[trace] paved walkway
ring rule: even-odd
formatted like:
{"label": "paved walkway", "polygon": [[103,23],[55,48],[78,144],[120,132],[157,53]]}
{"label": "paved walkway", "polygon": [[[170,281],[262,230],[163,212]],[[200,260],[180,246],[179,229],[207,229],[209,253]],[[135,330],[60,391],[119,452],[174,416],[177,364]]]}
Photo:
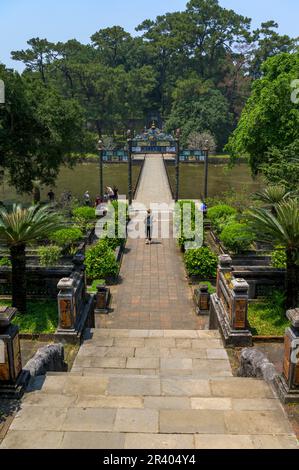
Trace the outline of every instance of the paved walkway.
{"label": "paved walkway", "polygon": [[[112,313],[108,317],[99,317],[97,326],[102,328],[153,329],[203,329],[206,323],[204,318],[195,315],[191,289],[187,282],[181,255],[177,244],[172,235],[172,206],[169,210],[165,205],[165,209],[154,214],[158,233],[151,246],[145,245],[145,239],[128,239],[120,273],[121,284],[112,289],[113,293]],[[136,209],[140,208],[137,204],[142,204],[147,208],[153,203],[173,205],[172,198],[162,157],[158,155],[146,156],[146,158],[139,186],[134,205]],[[136,215],[133,224],[140,220],[142,236],[144,233],[144,220],[146,213],[142,211]],[[169,226],[170,238],[161,238],[161,231],[168,230]]]}

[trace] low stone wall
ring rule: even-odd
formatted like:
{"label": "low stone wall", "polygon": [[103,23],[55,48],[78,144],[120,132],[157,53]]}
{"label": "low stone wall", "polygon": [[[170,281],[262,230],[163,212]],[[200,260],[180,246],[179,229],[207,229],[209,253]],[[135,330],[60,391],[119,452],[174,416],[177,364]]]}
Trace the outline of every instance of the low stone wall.
{"label": "low stone wall", "polygon": [[[26,272],[27,274],[27,295],[29,299],[57,299],[57,285],[60,279],[66,277],[70,276],[73,269],[73,264],[63,266],[52,268],[46,268],[39,266],[27,266]],[[8,267],[2,267],[0,270],[0,296],[10,296],[12,291],[11,282],[11,269]]]}
{"label": "low stone wall", "polygon": [[247,283],[244,279],[234,277],[232,270],[232,259],[227,255],[220,255],[217,273],[217,278],[216,293],[211,296],[210,309],[210,329],[215,329],[219,328],[226,346],[252,346],[252,335],[249,329],[247,315],[248,317],[248,300],[249,302],[248,291],[249,287]]}

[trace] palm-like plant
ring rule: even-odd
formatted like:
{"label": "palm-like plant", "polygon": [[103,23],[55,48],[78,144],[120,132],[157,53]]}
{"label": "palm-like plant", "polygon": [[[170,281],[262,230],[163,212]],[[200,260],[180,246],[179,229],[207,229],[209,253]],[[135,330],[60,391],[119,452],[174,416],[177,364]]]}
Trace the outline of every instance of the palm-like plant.
{"label": "palm-like plant", "polygon": [[287,200],[293,196],[293,193],[289,191],[283,186],[276,185],[278,186],[269,186],[262,191],[255,193],[254,198],[262,202],[265,207],[270,209],[275,215],[276,206],[280,203]]}
{"label": "palm-like plant", "polygon": [[284,246],[287,257],[287,308],[294,308],[298,307],[299,293],[299,199],[296,198],[283,201],[275,206],[275,214],[264,208],[257,208],[249,211],[249,215],[253,223],[254,229],[261,241],[269,242],[274,244]]}
{"label": "palm-like plant", "polygon": [[0,208],[0,241],[8,246],[11,255],[12,271],[12,305],[18,309],[22,313],[26,313],[26,245],[41,238],[48,237],[51,232],[61,227],[61,220],[58,214],[51,212],[48,206],[41,207],[37,206],[32,206],[26,209],[19,205],[14,205],[11,213],[5,208]]}

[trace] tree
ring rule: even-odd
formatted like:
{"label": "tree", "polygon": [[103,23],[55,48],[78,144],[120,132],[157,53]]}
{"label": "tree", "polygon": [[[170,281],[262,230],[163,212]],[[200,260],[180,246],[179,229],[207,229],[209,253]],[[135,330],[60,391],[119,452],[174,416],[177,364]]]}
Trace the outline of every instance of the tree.
{"label": "tree", "polygon": [[120,65],[125,65],[127,61],[127,57],[132,51],[130,50],[132,45],[133,39],[130,34],[125,31],[121,26],[115,26],[111,28],[102,29],[91,36],[92,43],[99,53],[102,63],[108,67],[116,67]]}
{"label": "tree", "polygon": [[287,257],[287,308],[297,308],[299,299],[298,297],[299,289],[299,199],[288,199],[275,206],[276,214],[264,208],[256,208],[249,211],[249,215],[252,220],[254,229],[257,235],[261,241],[272,243],[276,246],[280,246],[284,247]]}
{"label": "tree", "polygon": [[23,76],[0,67],[0,77],[4,80],[6,88],[6,104],[0,108],[0,167],[7,171],[10,184],[16,187],[19,192],[32,193],[36,181],[46,185],[53,184],[59,172],[61,165],[68,163],[67,156],[73,151],[77,151],[85,144],[87,137],[82,109],[76,100],[62,98],[56,90],[29,76]]}
{"label": "tree", "polygon": [[12,212],[8,212],[4,207],[0,208],[0,240],[6,244],[10,251],[12,267],[12,306],[17,308],[22,313],[26,313],[26,245],[41,238],[48,237],[50,233],[62,226],[59,216],[51,211],[47,206],[42,207],[36,206],[32,206],[28,209],[24,209],[18,205],[14,205]]}
{"label": "tree", "polygon": [[190,79],[178,81],[173,94],[173,105],[171,113],[166,123],[166,129],[170,131],[177,128],[181,128],[182,132],[182,142],[186,144],[189,135],[193,132],[199,133],[208,131],[214,135],[221,151],[224,144],[227,142],[228,136],[232,129],[232,123],[233,119],[229,109],[228,103],[224,96],[210,82],[195,78],[188,78]]}
{"label": "tree", "polygon": [[46,85],[46,68],[52,61],[54,57],[53,52],[53,48],[54,44],[46,40],[48,39],[41,39],[37,37],[31,39],[26,43],[31,47],[26,50],[16,51],[12,51],[11,55],[14,60],[21,61],[27,66],[27,70],[39,72],[42,80]]}
{"label": "tree", "polygon": [[282,185],[290,191],[298,191],[299,173],[299,140],[297,140],[283,149],[273,148],[266,153],[267,162],[260,166],[260,170],[268,184],[277,185]]}
{"label": "tree", "polygon": [[262,69],[263,63],[270,57],[272,57],[281,53],[291,53],[295,52],[298,46],[298,38],[293,39],[286,35],[279,35],[276,31],[278,28],[278,24],[273,21],[269,21],[261,24],[261,27],[252,32],[252,41],[254,46],[251,50],[251,54],[249,66],[249,74],[255,79],[259,78],[263,75]]}
{"label": "tree", "polygon": [[231,155],[233,160],[238,156],[247,155],[253,173],[258,173],[264,164],[269,162],[269,152],[274,147],[281,152],[299,138],[299,106],[291,100],[292,89],[291,84],[299,75],[299,53],[296,54],[282,54],[268,59],[262,67],[263,77],[254,82],[251,95],[244,109],[237,128],[231,137],[227,146],[227,150]]}
{"label": "tree", "polygon": [[204,149],[206,147],[206,143],[208,140],[209,152],[214,153],[216,149],[217,145],[216,141],[213,135],[208,131],[205,131],[200,133],[198,132],[194,132],[190,133],[187,140],[188,148],[196,150],[200,149]]}

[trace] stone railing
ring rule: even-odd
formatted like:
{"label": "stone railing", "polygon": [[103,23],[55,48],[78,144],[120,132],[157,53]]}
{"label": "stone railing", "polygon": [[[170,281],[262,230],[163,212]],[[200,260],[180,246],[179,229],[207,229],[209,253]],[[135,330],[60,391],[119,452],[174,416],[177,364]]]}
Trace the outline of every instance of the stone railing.
{"label": "stone railing", "polygon": [[287,311],[287,317],[291,323],[290,327],[286,329],[285,335],[284,346],[283,373],[275,379],[275,385],[281,400],[285,403],[299,403],[299,308]]}
{"label": "stone railing", "polygon": [[252,336],[248,328],[248,319],[247,321],[249,295],[248,297],[249,285],[244,279],[234,277],[232,269],[232,259],[227,255],[223,255],[219,257],[219,262],[217,274],[217,281],[216,294],[211,296],[210,311],[210,330],[219,327],[225,341],[226,345],[244,346],[252,344]]}

